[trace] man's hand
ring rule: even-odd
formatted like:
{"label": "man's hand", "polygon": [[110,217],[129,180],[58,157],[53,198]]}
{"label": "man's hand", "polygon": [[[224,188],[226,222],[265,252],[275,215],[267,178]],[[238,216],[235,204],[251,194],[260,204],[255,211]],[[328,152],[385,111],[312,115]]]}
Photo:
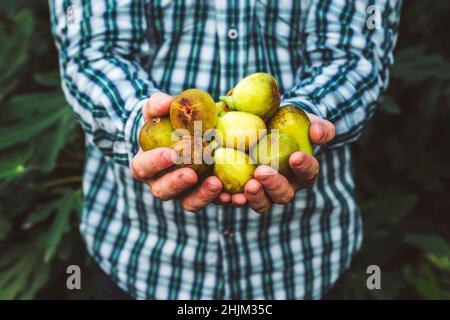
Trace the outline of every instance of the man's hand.
{"label": "man's hand", "polygon": [[[319,164],[316,158],[304,152],[294,152],[288,160],[294,176],[288,179],[270,167],[262,165],[257,168],[254,174],[254,178],[247,182],[243,193],[231,195],[227,193],[223,192],[219,195],[219,203],[231,202],[236,206],[241,206],[248,202],[252,209],[260,213],[266,213],[270,208],[272,203],[285,204],[291,201],[297,191],[311,186],[314,182],[319,172]],[[310,133],[311,141],[315,144],[324,144],[335,138],[335,128],[333,124],[314,115],[308,114],[311,122]]]}
{"label": "man's hand", "polygon": [[[192,188],[198,181],[197,175],[191,168],[183,168],[175,170],[166,174],[161,177],[154,178],[159,172],[172,166],[175,162],[177,157],[175,151],[169,148],[160,147],[146,152],[140,150],[133,159],[131,167],[132,175],[137,179],[147,182],[154,196],[164,201],[177,198],[180,199],[185,210],[196,212],[206,206],[218,196],[222,188],[220,180],[216,176],[211,176],[204,180],[202,184],[193,189]],[[149,122],[152,118],[164,116],[168,114],[172,100],[171,96],[161,93],[154,93],[144,106],[142,112],[145,122]]]}

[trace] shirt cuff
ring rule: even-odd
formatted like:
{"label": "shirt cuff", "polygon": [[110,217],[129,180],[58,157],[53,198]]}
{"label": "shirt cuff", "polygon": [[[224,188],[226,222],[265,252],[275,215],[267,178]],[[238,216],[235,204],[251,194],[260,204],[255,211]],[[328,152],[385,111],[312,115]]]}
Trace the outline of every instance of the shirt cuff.
{"label": "shirt cuff", "polygon": [[325,108],[319,104],[315,104],[308,100],[303,98],[291,98],[293,99],[288,99],[282,100],[281,105],[282,106],[289,105],[289,104],[298,106],[299,107],[304,111],[325,119],[327,113]]}
{"label": "shirt cuff", "polygon": [[140,131],[144,125],[144,120],[142,114],[142,106],[146,103],[148,99],[143,100],[139,101],[129,116],[125,126],[125,130],[124,134],[127,147],[128,159],[128,163],[131,164],[131,159],[135,156],[139,149],[139,135]]}

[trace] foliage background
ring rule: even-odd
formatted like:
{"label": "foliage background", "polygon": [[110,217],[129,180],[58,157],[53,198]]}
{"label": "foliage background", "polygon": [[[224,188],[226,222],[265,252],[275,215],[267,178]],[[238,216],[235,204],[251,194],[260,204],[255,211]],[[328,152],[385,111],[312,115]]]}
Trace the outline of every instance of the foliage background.
{"label": "foliage background", "polygon": [[[403,10],[399,42],[396,52],[396,64],[393,68],[389,95],[359,141],[353,148],[359,198],[365,221],[365,239],[363,248],[350,268],[326,298],[334,299],[450,299],[450,197],[446,194],[450,189],[449,113],[450,85],[450,0],[405,0]],[[90,285],[88,269],[91,262],[86,253],[77,228],[81,201],[81,175],[84,156],[83,135],[60,91],[56,51],[50,35],[47,1],[43,0],[0,0],[0,299],[58,298],[63,299],[91,298],[94,292]],[[65,290],[66,267],[71,264],[81,265],[83,272],[83,291],[71,291]],[[366,267],[373,264],[381,265],[382,274],[382,290],[369,291],[366,287]]]}

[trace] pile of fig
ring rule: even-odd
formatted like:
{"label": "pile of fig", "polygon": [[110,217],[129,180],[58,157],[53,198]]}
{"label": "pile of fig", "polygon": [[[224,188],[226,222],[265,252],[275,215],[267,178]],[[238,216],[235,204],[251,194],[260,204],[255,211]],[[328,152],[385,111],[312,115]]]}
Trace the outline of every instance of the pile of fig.
{"label": "pile of fig", "polygon": [[150,119],[140,131],[139,140],[141,148],[146,151],[159,147],[169,147],[175,150],[178,156],[177,162],[165,172],[183,167],[189,167],[199,175],[199,181],[212,174],[219,178],[222,183],[224,191],[231,193],[242,193],[245,185],[252,178],[257,165],[268,165],[287,177],[290,173],[289,158],[293,152],[300,151],[312,154],[313,149],[309,136],[310,121],[305,113],[299,107],[292,105],[280,107],[280,92],[278,84],[274,77],[265,73],[256,73],[242,79],[217,102],[206,92],[198,89],[187,89],[173,99],[168,117]]}

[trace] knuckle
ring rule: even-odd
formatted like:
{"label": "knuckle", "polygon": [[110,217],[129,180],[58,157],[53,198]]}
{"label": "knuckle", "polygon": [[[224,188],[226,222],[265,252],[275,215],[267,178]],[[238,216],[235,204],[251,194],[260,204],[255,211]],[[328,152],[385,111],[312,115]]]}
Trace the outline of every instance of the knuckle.
{"label": "knuckle", "polygon": [[265,187],[266,190],[270,192],[274,192],[280,190],[283,186],[282,180],[280,179],[279,179],[278,175],[276,175],[272,177],[268,180],[264,187]]}
{"label": "knuckle", "polygon": [[131,169],[133,177],[140,179],[143,179],[145,176],[145,171],[136,159],[137,158],[133,158],[131,166]]}
{"label": "knuckle", "polygon": [[198,193],[199,200],[201,200],[203,202],[209,202],[209,200],[215,198],[215,193],[214,193],[210,191],[205,188],[201,188],[199,194]]}
{"label": "knuckle", "polygon": [[153,185],[151,189],[154,196],[159,199],[163,201],[165,201],[169,200],[169,197],[164,193],[163,193],[158,185]]}
{"label": "knuckle", "polygon": [[258,212],[262,214],[265,213],[266,213],[270,210],[271,206],[271,202],[267,199],[263,199],[258,205]]}
{"label": "knuckle", "polygon": [[283,197],[279,199],[276,199],[275,203],[282,205],[287,205],[285,204],[289,203],[289,199],[288,201],[286,197]]}
{"label": "knuckle", "polygon": [[259,213],[260,214],[266,214],[270,208],[271,207],[263,206],[258,206],[253,208],[255,212]]}
{"label": "knuckle", "polygon": [[[150,110],[151,96],[145,103],[142,108],[142,109],[144,116],[149,116]],[[147,121],[149,120],[148,118]]]}
{"label": "knuckle", "polygon": [[264,196],[263,191],[261,186],[257,186],[259,187],[253,192],[248,192],[248,194],[246,194],[247,198],[251,199],[251,200],[260,205],[262,204],[264,200]]}
{"label": "knuckle", "polygon": [[155,197],[161,200],[162,200],[162,195],[158,189],[156,188],[152,188],[152,192]]}
{"label": "knuckle", "polygon": [[195,212],[199,210],[199,208],[195,207],[190,200],[183,200],[182,205],[183,209],[189,212]]}
{"label": "knuckle", "polygon": [[334,139],[336,134],[336,129],[334,125],[332,125],[329,130],[331,131],[329,131],[330,133],[330,139]]}
{"label": "knuckle", "polygon": [[148,102],[150,105],[153,104],[161,98],[162,94],[161,92],[155,92],[155,93],[151,95],[149,100],[148,101]]}
{"label": "knuckle", "polygon": [[320,171],[320,166],[317,161],[311,171],[311,173],[309,177],[308,176],[308,180],[314,179],[319,173]]}
{"label": "knuckle", "polygon": [[283,196],[278,199],[278,202],[276,203],[284,205],[289,203],[293,198],[294,196],[294,192],[292,188],[290,188],[283,194]]}
{"label": "knuckle", "polygon": [[314,177],[306,181],[306,187],[312,187],[310,186],[314,185],[315,181],[316,181],[316,177]]}
{"label": "knuckle", "polygon": [[171,176],[171,179],[169,183],[169,187],[168,187],[171,191],[172,189],[174,193],[180,193],[188,189],[189,187],[186,183],[181,180]]}

